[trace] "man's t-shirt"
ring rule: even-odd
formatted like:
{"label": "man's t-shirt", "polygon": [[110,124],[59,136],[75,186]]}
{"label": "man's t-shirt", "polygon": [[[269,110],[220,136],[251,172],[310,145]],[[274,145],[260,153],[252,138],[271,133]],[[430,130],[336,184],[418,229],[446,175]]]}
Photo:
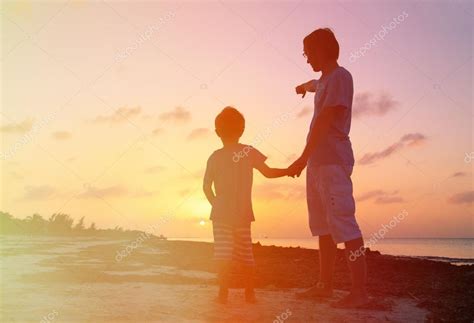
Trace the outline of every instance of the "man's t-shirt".
{"label": "man's t-shirt", "polygon": [[338,106],[345,106],[344,113],[336,115],[338,116],[330,127],[327,136],[323,138],[320,145],[313,152],[308,161],[308,165],[315,166],[325,164],[354,165],[354,158],[349,135],[351,124],[353,93],[353,82],[351,74],[344,68],[339,66],[328,75],[323,76],[318,80],[314,80],[315,84],[314,112],[309,131],[313,131],[313,125],[319,114],[325,109]]}
{"label": "man's t-shirt", "polygon": [[267,157],[251,146],[239,144],[233,147],[224,147],[212,153],[208,160],[204,178],[204,183],[209,185],[213,183],[216,196],[212,208],[210,219],[214,221],[218,221],[234,225],[235,224],[248,223],[255,220],[253,211],[251,194],[252,190],[253,174],[253,169],[265,161]]}

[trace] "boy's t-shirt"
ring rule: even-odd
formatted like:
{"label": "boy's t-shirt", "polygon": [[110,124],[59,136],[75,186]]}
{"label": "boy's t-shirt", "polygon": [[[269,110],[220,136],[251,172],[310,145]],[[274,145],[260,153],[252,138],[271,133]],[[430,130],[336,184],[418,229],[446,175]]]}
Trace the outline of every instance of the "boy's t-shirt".
{"label": "boy's t-shirt", "polygon": [[320,78],[319,80],[314,80],[315,84],[314,112],[310,127],[311,132],[315,121],[320,113],[325,109],[337,106],[341,106],[345,107],[343,115],[337,114],[337,117],[332,124],[326,137],[322,138],[322,142],[309,158],[308,164],[313,166],[325,164],[354,165],[354,157],[349,135],[351,124],[353,93],[353,80],[349,71],[338,65],[330,74]]}
{"label": "boy's t-shirt", "polygon": [[224,147],[212,153],[208,160],[204,178],[204,184],[210,184],[214,183],[214,188],[216,196],[213,204],[210,218],[211,220],[236,225],[251,222],[255,220],[253,211],[251,193],[252,195],[253,168],[265,161],[268,158],[252,146],[238,144],[233,147]]}

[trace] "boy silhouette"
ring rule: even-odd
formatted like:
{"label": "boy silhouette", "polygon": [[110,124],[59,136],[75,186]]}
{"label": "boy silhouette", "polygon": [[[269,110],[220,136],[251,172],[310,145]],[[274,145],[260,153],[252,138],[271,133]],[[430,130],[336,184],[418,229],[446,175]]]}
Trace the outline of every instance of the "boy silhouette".
{"label": "boy silhouette", "polygon": [[266,178],[274,178],[288,175],[288,170],[269,168],[264,161],[268,158],[253,147],[238,142],[245,129],[245,119],[239,111],[232,107],[226,107],[215,117],[215,131],[223,143],[223,147],[213,152],[208,160],[203,183],[203,190],[209,202],[212,206],[211,218],[213,226],[214,244],[214,254],[218,269],[219,289],[217,303],[227,303],[230,271],[236,266],[240,267],[243,274],[245,289],[245,301],[251,303],[256,303],[253,278],[255,266],[252,247],[251,232],[251,222],[255,221],[252,205],[251,195],[253,176],[253,168],[258,169]]}
{"label": "boy silhouette", "polygon": [[[362,235],[355,217],[355,205],[351,177],[354,160],[349,134],[351,123],[353,92],[353,83],[351,74],[344,68],[338,65],[339,45],[331,29],[318,29],[304,38],[304,56],[315,72],[322,72],[320,79],[307,82],[296,87],[296,92],[304,97],[307,92],[315,92],[314,103],[314,113],[303,154],[289,167],[290,176],[299,175],[307,165],[307,201],[309,217],[309,225],[313,236],[319,236],[320,278],[316,285],[304,292],[297,294],[298,297],[331,297],[333,292],[333,273],[338,243],[344,243],[348,263],[352,280],[352,289],[348,296],[332,305],[336,307],[358,307],[368,303],[368,298],[365,286],[366,282],[366,264],[363,252],[364,246]],[[360,254],[360,256],[349,258],[350,253]]]}

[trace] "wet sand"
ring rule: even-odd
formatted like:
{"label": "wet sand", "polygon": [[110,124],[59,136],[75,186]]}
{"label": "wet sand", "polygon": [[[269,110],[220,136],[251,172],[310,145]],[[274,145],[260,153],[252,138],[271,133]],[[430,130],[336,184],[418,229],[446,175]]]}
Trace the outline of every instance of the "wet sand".
{"label": "wet sand", "polygon": [[[131,240],[116,240],[92,238],[1,238],[1,273],[2,295],[0,321],[5,322],[183,322],[389,322],[421,322],[425,320],[472,321],[473,266],[457,266],[433,261],[380,255],[376,253],[369,253],[369,290],[372,300],[368,308],[353,310],[332,309],[327,301],[299,300],[294,297],[294,293],[314,283],[318,273],[317,251],[299,248],[265,247],[255,245],[254,250],[257,263],[257,295],[260,303],[253,305],[245,304],[237,276],[228,305],[219,305],[212,302],[217,290],[212,260],[212,244],[196,242],[148,240],[124,253]],[[350,285],[347,269],[341,253],[337,263],[335,300],[343,296]]]}

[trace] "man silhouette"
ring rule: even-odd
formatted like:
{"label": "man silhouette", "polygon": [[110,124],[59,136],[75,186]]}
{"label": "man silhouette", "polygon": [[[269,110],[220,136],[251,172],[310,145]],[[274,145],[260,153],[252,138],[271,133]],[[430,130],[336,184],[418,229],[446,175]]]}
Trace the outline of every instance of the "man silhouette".
{"label": "man silhouette", "polygon": [[[321,78],[307,82],[296,87],[296,93],[305,96],[306,92],[315,92],[314,113],[303,154],[289,167],[289,174],[299,176],[307,165],[307,200],[310,228],[313,236],[319,236],[320,277],[318,284],[303,292],[296,295],[300,297],[331,297],[333,292],[333,274],[338,242],[344,244],[352,281],[352,288],[350,294],[332,305],[336,307],[357,307],[366,304],[368,300],[366,289],[366,267],[363,238],[355,217],[355,205],[351,178],[354,162],[353,153],[349,136],[353,95],[353,83],[351,74],[344,68],[338,65],[339,45],[332,31],[328,29],[317,29],[303,39],[304,55],[315,72],[322,72]],[[348,258],[352,253],[360,256]]]}

